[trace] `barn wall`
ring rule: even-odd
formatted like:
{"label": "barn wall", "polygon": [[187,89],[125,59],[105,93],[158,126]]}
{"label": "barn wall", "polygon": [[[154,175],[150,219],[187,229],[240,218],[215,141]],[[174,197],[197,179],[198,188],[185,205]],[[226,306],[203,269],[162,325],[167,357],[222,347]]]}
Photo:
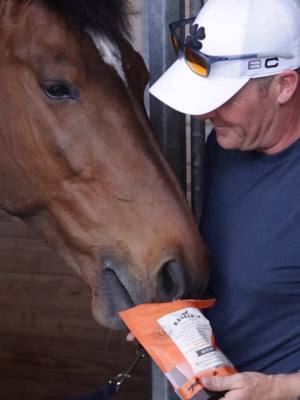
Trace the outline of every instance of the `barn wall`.
{"label": "barn wall", "polygon": [[[0,383],[0,399],[21,400],[57,400],[90,393],[113,376],[127,368],[134,356],[134,349],[125,340],[124,335],[101,328],[92,318],[89,305],[90,301],[88,289],[64,262],[60,259],[34,234],[21,221],[0,213]],[[146,400],[151,398],[150,389],[149,362],[142,361],[132,379],[122,387],[116,399]],[[134,0],[134,14],[132,18],[134,25],[134,44],[137,49],[143,50],[143,45],[139,37],[141,23],[138,15],[141,1]]]}
{"label": "barn wall", "polygon": [[[0,223],[0,377],[1,399],[19,400],[60,399],[92,392],[109,378],[127,368],[134,356],[134,349],[126,342],[123,334],[104,329],[95,322],[90,314],[88,289],[72,271],[36,236],[20,221],[5,216]],[[150,399],[148,363],[143,360],[132,381],[124,385],[124,389],[120,391],[116,399],[141,399]]]}

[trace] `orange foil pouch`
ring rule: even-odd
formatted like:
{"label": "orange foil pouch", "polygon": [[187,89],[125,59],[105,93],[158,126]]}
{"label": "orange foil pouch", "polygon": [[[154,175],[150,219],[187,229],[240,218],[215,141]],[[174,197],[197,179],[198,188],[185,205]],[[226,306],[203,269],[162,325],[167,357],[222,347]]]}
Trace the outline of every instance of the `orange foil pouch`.
{"label": "orange foil pouch", "polygon": [[222,396],[221,394],[211,393],[204,389],[201,384],[201,377],[206,376],[218,375],[222,376],[232,374],[236,372],[234,367],[221,351],[217,348],[211,327],[209,323],[200,310],[212,307],[216,300],[179,300],[168,303],[155,303],[139,305],[120,313],[121,318],[166,376],[179,396],[183,400],[198,400],[215,399]]}

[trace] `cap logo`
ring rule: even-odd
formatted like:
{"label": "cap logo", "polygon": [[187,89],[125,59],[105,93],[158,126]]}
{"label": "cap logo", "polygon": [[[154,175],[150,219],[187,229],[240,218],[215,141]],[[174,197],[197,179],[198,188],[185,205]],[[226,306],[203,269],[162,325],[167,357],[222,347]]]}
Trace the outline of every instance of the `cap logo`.
{"label": "cap logo", "polygon": [[197,24],[195,24],[191,27],[189,35],[187,36],[186,41],[187,46],[188,46],[197,50],[201,50],[202,46],[203,46],[201,42],[201,41],[205,39],[206,36],[204,27],[199,27],[199,25]]}
{"label": "cap logo", "polygon": [[277,57],[272,57],[264,60],[258,59],[252,60],[248,62],[248,70],[252,70],[264,68],[268,69],[275,68],[279,66],[279,58]]}

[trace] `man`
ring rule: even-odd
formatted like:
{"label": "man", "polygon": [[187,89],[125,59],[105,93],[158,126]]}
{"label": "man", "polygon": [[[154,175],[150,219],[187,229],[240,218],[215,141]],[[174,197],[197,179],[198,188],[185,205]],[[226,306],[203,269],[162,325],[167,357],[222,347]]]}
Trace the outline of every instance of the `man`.
{"label": "man", "polygon": [[[178,53],[178,59],[150,90],[153,95],[176,110],[210,120],[215,128],[207,142],[207,186],[206,203],[202,223],[202,232],[211,254],[211,277],[209,292],[218,302],[208,313],[219,346],[235,365],[239,373],[229,377],[203,378],[203,386],[214,391],[226,391],[225,400],[300,400],[300,163],[300,81],[298,69],[300,65],[300,0],[208,0],[194,21],[179,21],[170,25],[173,43]],[[191,29],[183,41],[179,33],[184,26]]]}

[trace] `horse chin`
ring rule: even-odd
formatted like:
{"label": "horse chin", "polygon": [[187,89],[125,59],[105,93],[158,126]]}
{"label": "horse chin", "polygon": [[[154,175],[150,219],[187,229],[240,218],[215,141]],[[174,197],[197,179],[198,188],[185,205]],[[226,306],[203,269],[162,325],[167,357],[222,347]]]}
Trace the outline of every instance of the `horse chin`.
{"label": "horse chin", "polygon": [[135,306],[136,305],[131,298],[127,292],[126,289],[120,286],[120,287],[115,288],[108,293],[106,292],[98,293],[97,297],[93,303],[92,310],[93,315],[97,322],[101,325],[107,328],[115,330],[125,331],[126,328],[119,315],[119,312],[126,310]]}
{"label": "horse chin", "polygon": [[96,306],[92,308],[92,313],[96,321],[102,326],[108,329],[110,329],[118,331],[124,331],[128,330],[117,313],[108,309],[109,308],[103,309],[103,303],[100,308],[100,306]]}

